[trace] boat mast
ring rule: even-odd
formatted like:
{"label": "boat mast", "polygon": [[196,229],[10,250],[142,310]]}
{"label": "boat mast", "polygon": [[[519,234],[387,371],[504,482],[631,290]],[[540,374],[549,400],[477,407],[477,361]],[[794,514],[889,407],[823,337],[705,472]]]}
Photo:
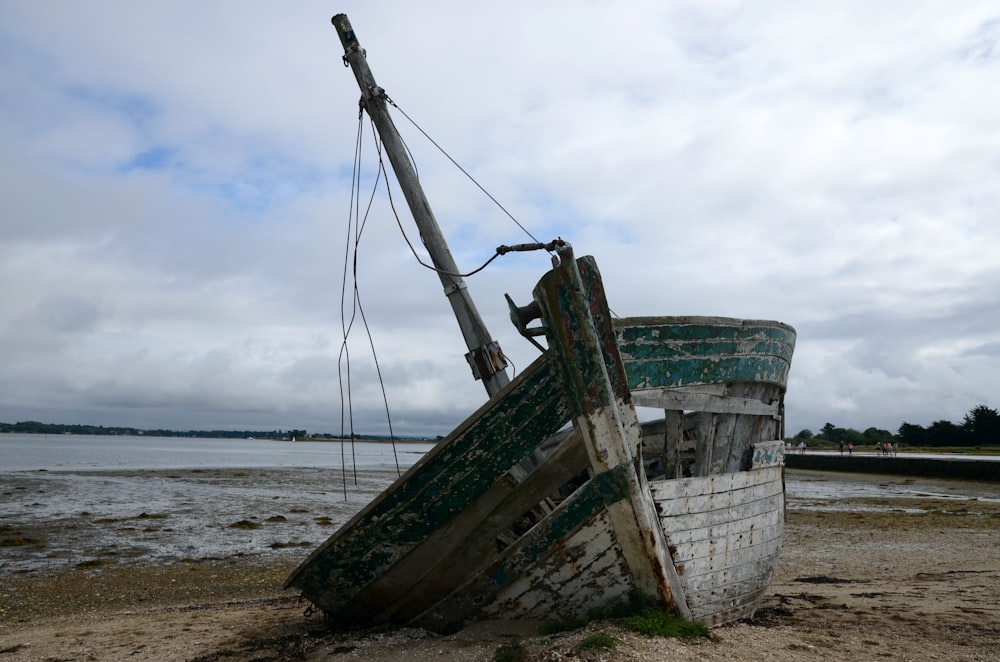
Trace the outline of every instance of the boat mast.
{"label": "boat mast", "polygon": [[498,343],[492,339],[469,293],[418,180],[415,169],[387,109],[385,91],[377,85],[367,64],[365,51],[361,47],[346,15],[338,14],[331,19],[345,50],[344,62],[351,67],[361,90],[361,104],[373,121],[417,226],[422,240],[436,269],[469,350],[466,357],[476,379],[482,379],[487,392],[491,397],[510,382],[505,369],[507,365]]}

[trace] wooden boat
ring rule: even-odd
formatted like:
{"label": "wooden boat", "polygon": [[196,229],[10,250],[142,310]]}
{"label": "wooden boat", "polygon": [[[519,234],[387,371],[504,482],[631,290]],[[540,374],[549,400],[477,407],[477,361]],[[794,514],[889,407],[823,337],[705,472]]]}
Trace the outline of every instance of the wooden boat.
{"label": "wooden boat", "polygon": [[[555,241],[543,247],[554,253],[552,270],[542,276],[527,306],[511,306],[511,319],[526,338],[544,337],[548,346],[515,380],[494,382],[491,399],[316,550],[292,573],[287,582],[339,624],[393,623],[447,632],[473,620],[495,618],[578,619],[620,601],[639,599],[714,626],[752,615],[773,573],[781,545],[784,517],[783,452],[783,401],[795,338],[794,329],[782,323],[711,317],[611,318],[595,259],[576,258],[569,243]],[[362,90],[362,102],[379,126],[379,94],[346,16],[333,18]],[[488,337],[478,349],[470,345],[469,362],[481,376],[497,368],[498,347]],[[663,410],[663,418],[640,423],[636,406]]]}

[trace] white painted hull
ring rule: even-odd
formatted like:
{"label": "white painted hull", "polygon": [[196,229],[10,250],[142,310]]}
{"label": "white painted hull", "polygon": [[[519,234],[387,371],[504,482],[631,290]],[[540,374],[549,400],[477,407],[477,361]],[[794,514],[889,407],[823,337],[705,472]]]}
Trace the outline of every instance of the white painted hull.
{"label": "white painted hull", "polygon": [[770,581],[777,564],[784,531],[784,495],[781,465],[715,476],[655,481],[649,485],[665,537],[682,585],[685,599],[693,619],[715,626],[752,616]]}

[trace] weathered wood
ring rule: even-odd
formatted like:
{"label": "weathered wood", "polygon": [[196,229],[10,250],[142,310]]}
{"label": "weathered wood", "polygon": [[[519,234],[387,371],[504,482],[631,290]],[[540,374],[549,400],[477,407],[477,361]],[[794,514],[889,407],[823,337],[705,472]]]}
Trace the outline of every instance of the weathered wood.
{"label": "weathered wood", "polygon": [[665,459],[664,478],[682,478],[682,466],[681,455],[685,446],[684,433],[684,417],[682,412],[668,409],[665,413],[665,440],[664,455]]}
{"label": "weathered wood", "polygon": [[[717,540],[749,533],[759,526],[770,527],[783,521],[784,517],[782,511],[773,509],[775,504],[771,503],[764,509],[758,508],[754,509],[763,517],[759,518],[742,516],[704,525],[699,527],[681,528],[680,524],[669,531],[669,539],[674,546],[694,545],[703,541]],[[673,525],[678,522],[668,522]]]}
{"label": "weathered wood", "polygon": [[499,392],[509,381],[502,352],[488,331],[477,309],[442,233],[420,183],[415,167],[387,109],[385,91],[377,85],[358,40],[346,15],[338,14],[331,19],[345,50],[344,61],[352,68],[361,92],[361,102],[376,128],[399,184],[419,230],[420,237],[430,256],[469,350],[468,359],[477,378],[481,378],[488,393],[492,396]]}
{"label": "weathered wood", "polygon": [[722,585],[710,590],[695,593],[692,598],[698,606],[693,612],[693,617],[711,626],[716,626],[752,617],[767,588],[772,573],[759,572],[755,577],[736,584]]}
{"label": "weathered wood", "polygon": [[701,512],[705,510],[728,508],[747,499],[742,495],[733,495],[738,491],[770,486],[768,490],[782,492],[780,485],[780,471],[776,474],[772,471],[740,471],[716,476],[687,478],[679,480],[658,480],[649,482],[649,488],[661,516],[683,515],[692,512]]}
{"label": "weathered wood", "polygon": [[575,404],[574,425],[581,433],[594,472],[600,474],[622,470],[626,478],[627,499],[607,505],[609,517],[624,558],[639,591],[651,599],[656,599],[684,616],[689,614],[679,593],[681,586],[667,555],[662,533],[634,460],[633,452],[640,444],[639,426],[634,407],[630,404],[623,365],[613,333],[611,320],[596,264],[590,256],[574,261],[571,249],[566,245],[559,249],[560,264],[541,280],[535,290],[535,299],[542,311],[549,345],[563,369],[568,401]]}
{"label": "weathered wood", "polygon": [[[760,525],[766,518],[766,513],[760,513],[752,518],[754,520],[749,531],[711,540],[703,541],[690,545],[684,552],[690,556],[685,557],[677,556],[676,563],[685,567],[684,579],[686,590],[691,591],[700,586],[725,584],[724,578],[720,578],[720,573],[727,572],[735,575],[756,574],[757,570],[751,566],[757,559],[776,553],[783,534],[783,522],[779,521],[770,527]],[[762,553],[761,547],[768,547]]]}
{"label": "weathered wood", "polygon": [[[560,595],[563,601],[554,614],[575,617],[585,614],[587,609],[601,606],[615,594],[609,587],[616,586],[626,593],[634,588],[631,573],[620,551],[617,534],[605,535],[597,532],[614,530],[608,522],[607,506],[627,499],[628,480],[623,467],[613,471],[595,476],[564,501],[548,516],[502,552],[495,562],[472,576],[451,594],[412,622],[416,625],[434,630],[448,629],[481,612],[490,615],[502,613],[509,617],[543,617],[535,610],[548,592],[552,602]],[[560,589],[585,567],[595,571],[585,573],[591,590],[568,594]],[[604,545],[615,547],[613,557],[595,565],[597,559],[605,558]]]}
{"label": "weathered wood", "polygon": [[628,387],[634,390],[670,388],[679,386],[733,382],[752,382],[785,385],[795,341],[793,328],[777,322],[748,320],[717,317],[643,317],[614,320],[618,342],[628,378]]}
{"label": "weathered wood", "polygon": [[784,491],[781,465],[772,465],[764,468],[707,477],[650,482],[650,487],[693,617],[711,624],[719,624],[751,615],[761,592],[770,580],[776,565],[784,529]]}
{"label": "weathered wood", "polygon": [[696,412],[691,416],[696,422],[696,460],[692,470],[692,476],[706,476],[712,473],[714,457],[716,426],[720,419],[708,412]]}
{"label": "weathered wood", "polygon": [[666,389],[657,390],[636,390],[632,392],[632,400],[636,406],[657,408],[667,410],[693,410],[716,413],[774,416],[778,415],[778,403],[765,403],[755,399],[720,396],[705,393],[689,392]]}
{"label": "weathered wood", "polygon": [[753,469],[782,465],[784,461],[785,447],[785,442],[778,438],[777,440],[761,442],[754,444],[751,463]]}
{"label": "weathered wood", "polygon": [[352,614],[340,612],[347,602],[442,526],[477,500],[499,478],[567,420],[568,410],[558,374],[546,358],[542,356],[504,390],[503,397],[491,400],[430,452],[408,472],[312,554],[291,576],[286,585],[300,588],[304,595],[330,614],[337,613],[348,621]]}
{"label": "weathered wood", "polygon": [[484,609],[484,615],[493,618],[509,618],[509,614],[523,614],[526,618],[545,619],[577,619],[589,612],[618,601],[625,600],[635,588],[612,530],[607,511],[602,511],[586,528],[567,538],[564,552],[550,564],[538,564],[525,573],[522,578],[499,592],[494,602]]}
{"label": "weathered wood", "polygon": [[587,467],[588,457],[578,434],[571,434],[519,483],[502,479],[453,520],[438,529],[411,553],[378,579],[345,608],[353,614],[372,613],[376,622],[405,622],[417,616],[448,595],[470,575],[493,562],[498,555],[497,536],[533,507]]}

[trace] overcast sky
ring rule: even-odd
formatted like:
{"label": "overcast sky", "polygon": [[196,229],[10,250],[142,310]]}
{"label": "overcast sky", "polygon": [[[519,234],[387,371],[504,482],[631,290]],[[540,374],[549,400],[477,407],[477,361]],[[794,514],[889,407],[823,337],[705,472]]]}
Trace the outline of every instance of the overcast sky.
{"label": "overcast sky", "polygon": [[[799,331],[787,398],[787,433],[824,426],[897,429],[902,422],[958,421],[977,404],[1000,407],[1000,11],[995,2],[517,2],[71,2],[8,0],[0,12],[0,419],[173,428],[340,430],[340,305],[359,94],[329,17],[348,13],[378,81],[393,99],[540,240],[562,237],[600,264],[612,309],[619,315],[712,315],[781,320]],[[360,294],[376,347],[396,434],[445,434],[486,398],[462,359],[465,350],[436,276],[415,263],[382,193],[378,195],[358,252]],[[397,115],[434,210],[463,270],[481,265],[497,245],[531,240]],[[508,322],[504,292],[523,305],[549,261],[543,252],[503,257],[467,282],[491,331],[520,370],[538,354]],[[355,430],[384,434],[385,415],[363,329],[357,324],[350,337]],[[370,135],[363,146],[366,177],[376,166]],[[401,216],[409,236],[417,236],[405,209]]]}

